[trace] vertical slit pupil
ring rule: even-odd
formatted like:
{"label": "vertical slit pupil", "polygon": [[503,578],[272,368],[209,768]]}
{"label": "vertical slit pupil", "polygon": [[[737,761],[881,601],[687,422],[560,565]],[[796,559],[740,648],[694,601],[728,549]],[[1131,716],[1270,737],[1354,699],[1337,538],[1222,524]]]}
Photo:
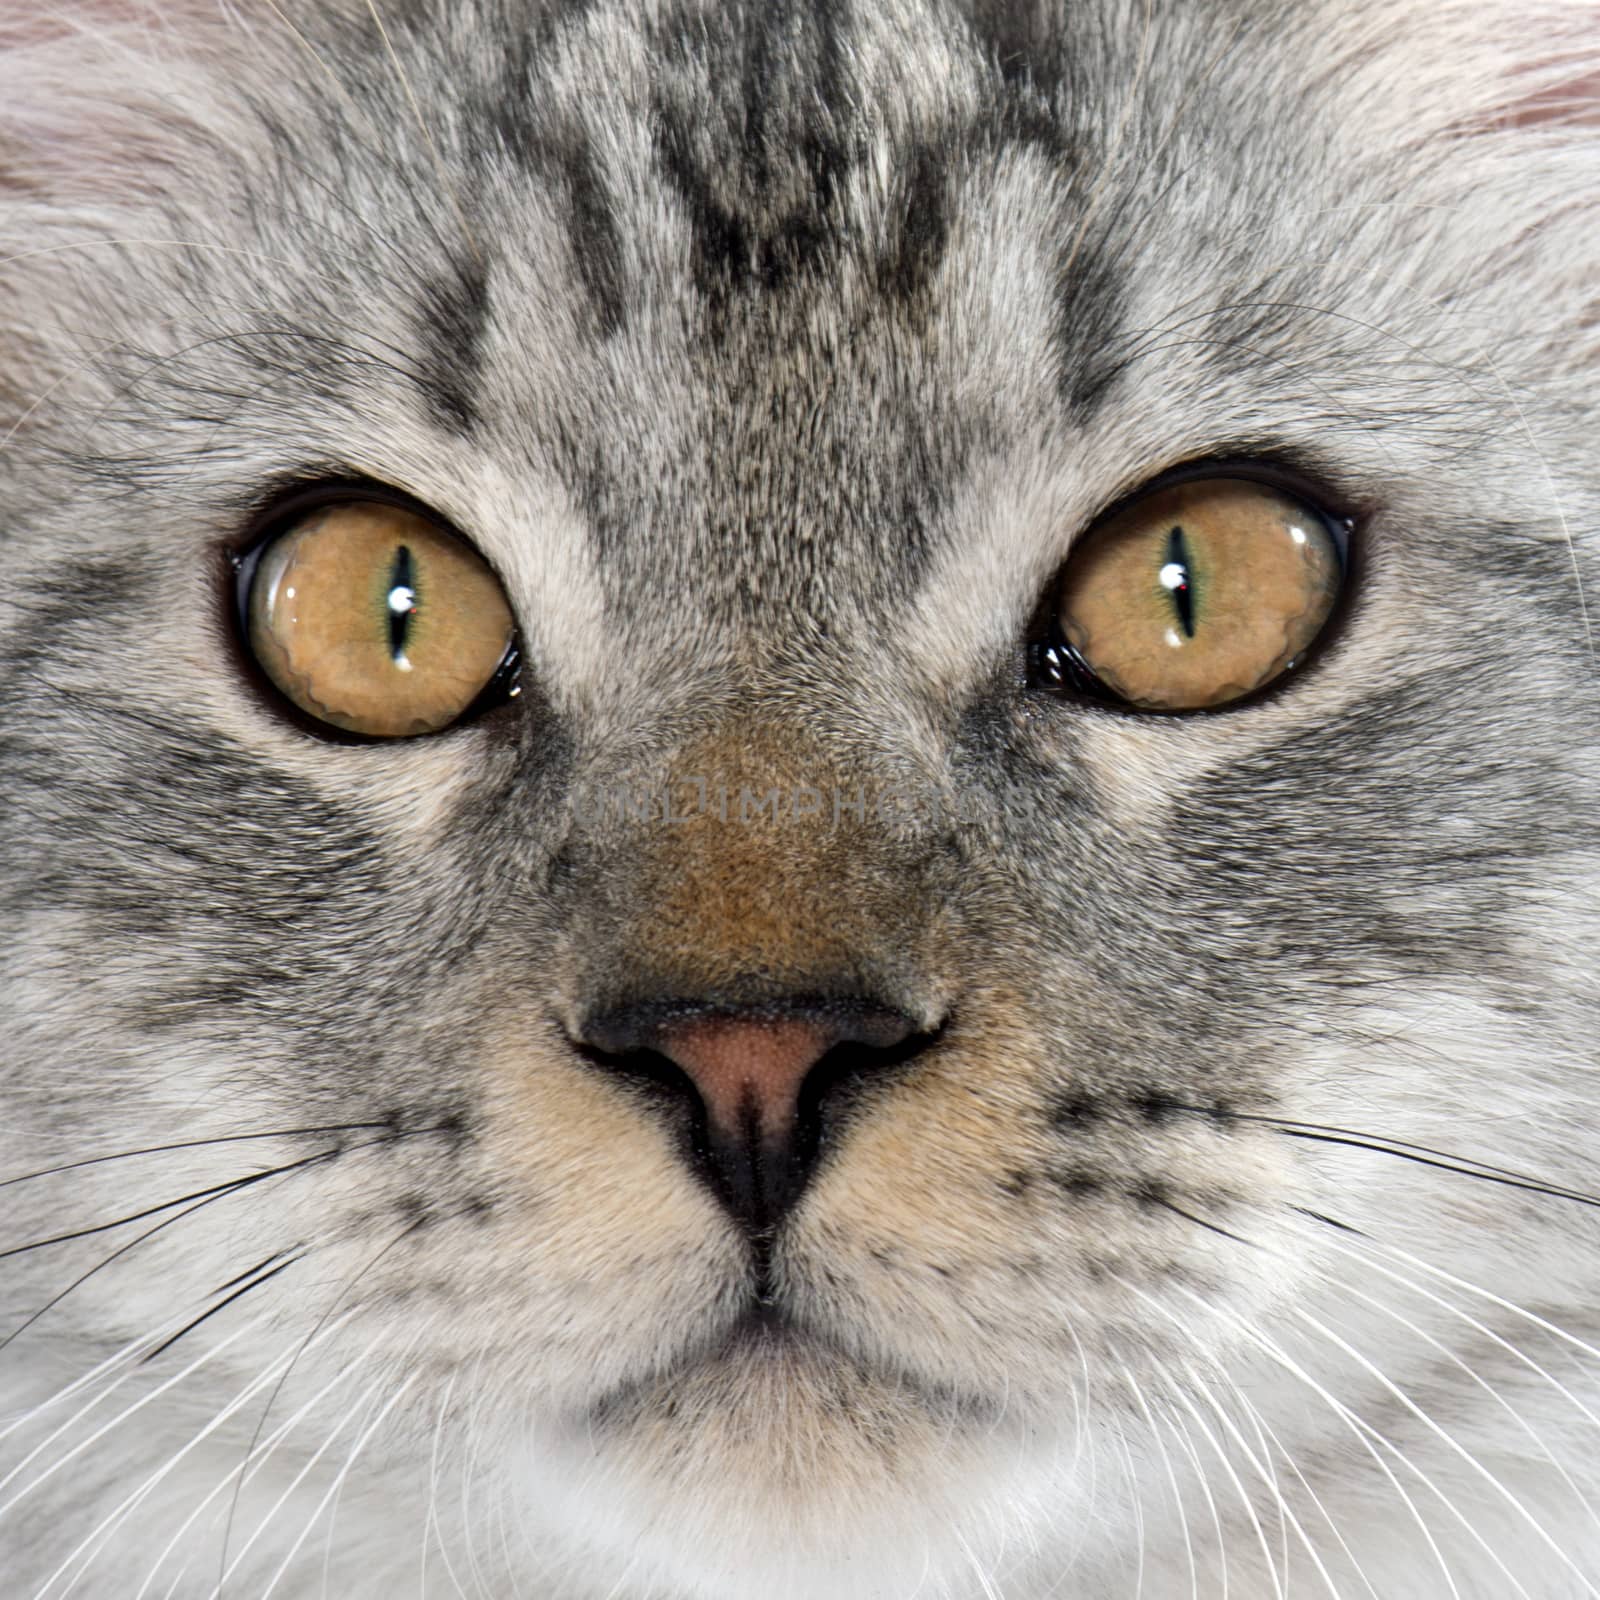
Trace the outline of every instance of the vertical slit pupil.
{"label": "vertical slit pupil", "polygon": [[1175,525],[1169,533],[1165,561],[1160,574],[1161,583],[1171,597],[1185,636],[1190,638],[1194,636],[1194,606],[1186,539],[1181,525]]}
{"label": "vertical slit pupil", "polygon": [[389,642],[392,659],[399,663],[403,658],[412,618],[417,610],[412,556],[408,546],[402,544],[396,549],[390,572],[387,599]]}

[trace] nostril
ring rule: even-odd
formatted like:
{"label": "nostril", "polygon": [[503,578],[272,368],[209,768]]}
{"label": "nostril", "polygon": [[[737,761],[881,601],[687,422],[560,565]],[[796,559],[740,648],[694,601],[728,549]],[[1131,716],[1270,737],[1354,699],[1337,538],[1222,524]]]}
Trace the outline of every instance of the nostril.
{"label": "nostril", "polygon": [[577,1048],[593,1064],[689,1096],[697,1110],[690,1142],[695,1160],[734,1215],[755,1233],[768,1232],[799,1197],[820,1153],[823,1106],[843,1085],[908,1061],[931,1045],[941,1030],[922,1030],[907,1014],[872,1002],[806,999],[756,1006],[729,1007],[697,1002],[660,1002],[597,1014],[584,1026]]}
{"label": "nostril", "polygon": [[692,1081],[684,1070],[659,1050],[644,1048],[610,1050],[580,1039],[574,1041],[574,1049],[581,1058],[608,1073],[646,1085],[657,1087],[677,1097],[693,1100],[697,1099]]}

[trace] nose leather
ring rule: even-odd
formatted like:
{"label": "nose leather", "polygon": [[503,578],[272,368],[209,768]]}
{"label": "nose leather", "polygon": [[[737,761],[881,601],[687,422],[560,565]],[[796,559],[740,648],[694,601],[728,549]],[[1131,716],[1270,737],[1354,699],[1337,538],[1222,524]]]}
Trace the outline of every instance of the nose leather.
{"label": "nose leather", "polygon": [[714,1017],[684,1021],[663,1030],[659,1050],[686,1073],[703,1103],[710,1125],[726,1138],[751,1137],[768,1144],[786,1138],[796,1118],[801,1083],[837,1039],[838,1031],[814,1021]]}
{"label": "nose leather", "polygon": [[[884,1069],[918,1052],[933,1038],[905,1013],[863,996],[828,998],[809,996],[735,1005],[676,999],[639,1002],[593,1015],[575,1037],[591,1062],[615,1072],[634,1073],[691,1090],[703,1113],[702,1132],[691,1143],[692,1156],[730,1212],[755,1236],[769,1236],[805,1188],[820,1148],[819,1100],[836,1080]],[[652,1061],[676,1069],[664,1080],[651,1065]]]}

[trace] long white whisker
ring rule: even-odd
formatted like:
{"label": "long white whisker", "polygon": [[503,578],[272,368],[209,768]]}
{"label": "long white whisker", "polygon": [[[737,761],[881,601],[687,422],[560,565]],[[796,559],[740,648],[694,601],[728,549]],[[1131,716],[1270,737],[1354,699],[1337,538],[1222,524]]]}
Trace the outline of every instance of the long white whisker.
{"label": "long white whisker", "polygon": [[1491,358],[1484,356],[1484,361],[1501,386],[1507,401],[1515,413],[1523,436],[1540,468],[1567,550],[1587,649],[1592,665],[1595,660],[1595,641],[1577,545],[1565,509],[1561,503],[1552,471],[1522,404]]}
{"label": "long white whisker", "polygon": [[1469,1293],[1513,1314],[1587,1356],[1600,1360],[1600,1349],[1534,1312],[1494,1292],[1425,1261],[1400,1248],[1380,1241],[1369,1235],[1356,1235],[1362,1245],[1415,1268],[1439,1281]]}
{"label": "long white whisker", "polygon": [[[1287,1587],[1291,1564],[1290,1534],[1293,1530],[1306,1546],[1313,1562],[1317,1562],[1317,1553],[1296,1521],[1295,1516],[1284,1495],[1273,1452],[1269,1446],[1256,1409],[1238,1383],[1219,1371],[1217,1375],[1219,1383],[1226,1383],[1229,1398],[1238,1403],[1253,1433],[1259,1456],[1253,1454],[1249,1445],[1240,1437],[1239,1442],[1255,1471],[1263,1474],[1263,1481],[1272,1497],[1277,1512],[1279,1535],[1279,1554]],[[1194,1379],[1231,1434],[1238,1438],[1237,1427],[1217,1396],[1206,1388],[1202,1375],[1194,1370]]]}
{"label": "long white whisker", "polygon": [[1280,1594],[1286,1594],[1290,1567],[1289,1531],[1293,1532],[1322,1579],[1333,1600],[1340,1600],[1337,1586],[1301,1522],[1284,1496],[1262,1438],[1262,1455],[1258,1457],[1214,1392],[1196,1369],[1187,1366],[1186,1371],[1190,1381],[1203,1397],[1269,1491],[1278,1510],[1283,1537],[1280,1555],[1284,1580],[1279,1585],[1274,1575],[1275,1587]]}
{"label": "long white whisker", "polygon": [[[1078,1371],[1074,1378],[1071,1392],[1074,1406],[1074,1442],[1072,1458],[1066,1470],[1075,1474],[1085,1451],[1089,1448],[1088,1431],[1088,1408],[1091,1389],[1091,1374],[1086,1350],[1075,1328],[1069,1320],[1066,1326],[1078,1360]],[[1093,1470],[1093,1461],[1091,1452],[1091,1474]]]}
{"label": "long white whisker", "polygon": [[[410,1223],[359,1264],[339,1285],[334,1295],[299,1345],[284,1374],[269,1396],[244,1455],[246,1465],[254,1451],[282,1386],[298,1361],[318,1340],[324,1327],[335,1320],[335,1315],[344,1300],[369,1272],[406,1238],[416,1231],[417,1223]],[[218,1596],[228,1571],[228,1549],[239,1492],[245,1480],[242,1474],[237,1480],[224,1534],[219,1565]],[[339,1321],[345,1321],[349,1313],[341,1313]],[[354,1312],[359,1307],[351,1307],[348,1312]]]}
{"label": "long white whisker", "polygon": [[[360,1438],[350,1448],[350,1452],[333,1483],[315,1508],[285,1557],[265,1589],[261,1589],[261,1600],[268,1600],[291,1566],[302,1545],[330,1500],[339,1490],[365,1448],[368,1441],[377,1431],[389,1414],[406,1396],[418,1378],[418,1373],[411,1373],[390,1397],[376,1416],[368,1423]],[[219,1596],[212,1599],[219,1600]]]}
{"label": "long white whisker", "polygon": [[986,1600],[1003,1600],[1000,1591],[989,1576],[982,1561],[978,1557],[961,1531],[957,1528],[953,1530],[955,1540],[967,1562],[980,1589]]}
{"label": "long white whisker", "polygon": [[456,1383],[456,1376],[453,1372],[438,1403],[430,1453],[428,1484],[428,1507],[424,1523],[422,1553],[422,1590],[418,1592],[425,1595],[430,1549],[436,1545],[448,1579],[460,1600],[468,1600],[465,1589],[455,1572],[438,1515],[440,1446],[448,1405]]}
{"label": "long white whisker", "polygon": [[[368,1349],[350,1360],[319,1390],[276,1429],[263,1448],[250,1463],[244,1479],[247,1483],[261,1472],[277,1447],[290,1436],[302,1420],[357,1369],[375,1345],[369,1345]],[[161,1569],[188,1531],[212,1504],[229,1489],[235,1478],[246,1469],[242,1460],[229,1470],[193,1509],[174,1533],[157,1558],[134,1600],[142,1600]],[[343,1324],[332,1324],[328,1331],[330,1337]]]}
{"label": "long white whisker", "polygon": [[1413,1499],[1378,1452],[1380,1444],[1436,1495],[1499,1564],[1499,1559],[1431,1480],[1395,1445],[1381,1435],[1328,1390],[1278,1344],[1248,1322],[1209,1304],[1196,1294],[1181,1290],[1203,1311],[1224,1316],[1247,1341],[1305,1385],[1335,1413],[1361,1443],[1407,1509],[1434,1558],[1454,1600],[1462,1600],[1455,1578],[1433,1533]]}
{"label": "long white whisker", "polygon": [[1488,1484],[1522,1519],[1551,1553],[1583,1584],[1585,1593],[1592,1595],[1599,1593],[1569,1556],[1525,1505],[1483,1464],[1425,1412],[1379,1368],[1346,1340],[1302,1308],[1294,1307],[1290,1312],[1314,1332],[1330,1341],[1366,1371],[1415,1418]]}
{"label": "long white whisker", "polygon": [[[96,1391],[88,1403],[43,1440],[39,1448],[47,1448],[52,1441],[71,1428],[139,1370],[137,1358],[140,1354],[157,1349],[190,1320],[192,1313],[185,1311],[171,1319],[154,1333],[141,1335],[59,1390],[53,1395],[24,1412],[0,1430],[0,1442],[55,1407],[72,1399],[110,1373],[120,1364],[128,1368],[122,1375]],[[26,1465],[31,1456],[20,1463],[18,1470]]]}
{"label": "long white whisker", "polygon": [[[385,1388],[386,1380],[380,1376],[358,1394],[320,1444],[290,1480],[242,1544],[234,1551],[213,1592],[214,1600],[219,1600],[228,1582],[268,1527],[272,1524],[322,1458],[360,1413],[365,1405]],[[239,1471],[243,1471],[256,1454],[253,1450],[241,1461]],[[238,1481],[245,1482],[249,1474],[245,1472]]]}
{"label": "long white whisker", "polygon": [[[479,1421],[486,1397],[481,1384],[482,1354],[474,1364],[472,1384],[473,1398],[466,1424],[468,1446],[459,1474],[461,1526],[470,1531],[474,1525],[471,1498],[473,1487],[478,1480],[477,1463],[484,1434]],[[469,1537],[466,1546],[468,1570],[480,1595],[494,1595],[496,1586],[486,1579],[478,1559],[478,1551],[481,1541]],[[501,1523],[503,1535],[504,1500],[501,1504]]]}
{"label": "long white whisker", "polygon": [[[516,1576],[518,1565],[512,1554],[508,1526],[508,1496],[503,1487],[492,1503],[492,1514],[498,1533],[501,1553],[514,1600],[525,1600]],[[472,1417],[468,1424],[469,1440],[466,1459],[463,1469],[462,1496],[465,1505],[469,1480],[474,1476],[479,1447],[480,1435],[476,1421],[479,1402],[475,1402]],[[481,1387],[481,1367],[483,1358],[481,1354],[475,1363],[471,1386],[484,1402],[488,1397]],[[504,1402],[490,1408],[499,1413],[504,1411]]]}
{"label": "long white whisker", "polygon": [[[1600,1520],[1594,1507],[1545,1440],[1520,1411],[1461,1357],[1436,1337],[1388,1304],[1346,1282],[1342,1289],[1399,1323],[1463,1372],[1501,1407],[1532,1442],[1592,1519]],[[1441,1305],[1515,1355],[1522,1356],[1510,1344],[1441,1299],[1406,1282],[1393,1273],[1385,1274],[1410,1289]],[[1549,1374],[1523,1355],[1523,1361],[1554,1384]],[[1557,1382],[1556,1387],[1576,1403],[1575,1399]]]}
{"label": "long white whisker", "polygon": [[[305,1540],[331,1499],[336,1495],[367,1443],[389,1414],[416,1382],[419,1375],[413,1371],[399,1386],[355,1442],[335,1481],[314,1510],[261,1595],[260,1600],[268,1600],[292,1564]],[[221,1600],[221,1585],[213,1592],[211,1600]]]}
{"label": "long white whisker", "polygon": [[[239,1339],[260,1327],[268,1318],[263,1315],[245,1324],[204,1352],[188,1365],[153,1389],[142,1395],[120,1413],[63,1454],[0,1506],[0,1520],[29,1495],[110,1432],[222,1354]],[[0,1489],[13,1480],[38,1454],[36,1449],[0,1481]]]}
{"label": "long white whisker", "polygon": [[1128,1489],[1128,1502],[1134,1521],[1134,1543],[1135,1571],[1134,1600],[1142,1600],[1144,1593],[1147,1538],[1139,1475],[1125,1431],[1119,1423],[1116,1427],[1116,1442],[1120,1450]]}
{"label": "long white whisker", "polygon": [[[1485,1323],[1472,1316],[1458,1305],[1428,1289],[1417,1281],[1386,1266],[1365,1253],[1334,1244],[1370,1270],[1374,1270],[1400,1284],[1410,1292],[1440,1307],[1464,1322],[1481,1337],[1493,1343],[1550,1385],[1580,1414],[1589,1422],[1600,1428],[1600,1416],[1543,1365]],[[1528,1313],[1518,1312],[1526,1318]]]}
{"label": "long white whisker", "polygon": [[1219,1600],[1227,1600],[1230,1588],[1230,1579],[1226,1540],[1221,1517],[1210,1486],[1209,1478],[1182,1417],[1169,1412],[1168,1419],[1193,1469],[1194,1476],[1206,1504],[1215,1534],[1220,1586]]}
{"label": "long white whisker", "polygon": [[1119,1370],[1147,1422],[1151,1438],[1159,1453],[1177,1513],[1190,1580],[1191,1600],[1199,1600],[1198,1569],[1183,1496],[1175,1469],[1158,1421],[1147,1400],[1142,1386],[1127,1367],[1119,1363]]}
{"label": "long white whisker", "polygon": [[63,1593],[62,1600],[71,1592],[98,1554],[100,1549],[118,1527],[189,1454],[225,1423],[263,1387],[274,1380],[280,1364],[275,1363],[253,1378],[162,1464],[100,1520],[46,1579],[34,1599],[42,1600],[56,1582],[83,1557],[83,1565]]}
{"label": "long white whisker", "polygon": [[[1187,1369],[1191,1381],[1204,1396],[1273,1496],[1283,1530],[1282,1560],[1286,1583],[1289,1567],[1288,1532],[1291,1527],[1335,1600],[1339,1600],[1336,1586],[1312,1540],[1282,1493],[1262,1431],[1265,1425],[1257,1409],[1237,1386],[1232,1386],[1232,1392],[1246,1408],[1261,1444],[1261,1458],[1257,1458],[1214,1393],[1194,1366]],[[1324,1507],[1278,1439],[1273,1434],[1273,1441],[1331,1529],[1359,1574],[1362,1569]],[[1182,1332],[1186,1331],[1180,1318],[1169,1308],[1131,1283],[1119,1278],[1123,1286]],[[1371,1592],[1371,1586],[1361,1572],[1363,1581]]]}
{"label": "long white whisker", "polygon": [[1262,1415],[1259,1408],[1239,1389],[1234,1392],[1248,1413],[1259,1435],[1264,1434],[1295,1478],[1309,1501],[1316,1509],[1352,1568],[1374,1600],[1381,1600],[1363,1567],[1322,1500],[1295,1461],[1292,1454]]}
{"label": "long white whisker", "polygon": [[1263,1556],[1266,1571],[1276,1600],[1284,1600],[1283,1583],[1273,1558],[1272,1549],[1250,1495],[1223,1446],[1182,1384],[1172,1384],[1172,1388],[1179,1402],[1192,1418],[1234,1489],[1250,1523]]}
{"label": "long white whisker", "polygon": [[[1058,1441],[1055,1454],[1055,1465],[1058,1473],[1076,1478],[1081,1463],[1087,1466],[1087,1481],[1082,1490],[1085,1511],[1076,1523],[1074,1541],[1061,1560],[1061,1574],[1046,1592],[1047,1600],[1052,1600],[1070,1578],[1081,1554],[1088,1530],[1094,1522],[1099,1474],[1099,1460],[1087,1418],[1088,1400],[1092,1380],[1087,1352],[1078,1334],[1069,1321],[1066,1326],[1078,1358],[1078,1372],[1074,1378],[1072,1392],[1074,1404],[1073,1437],[1070,1459],[1062,1465],[1063,1450]],[[1081,1379],[1084,1397],[1079,1399],[1078,1384]]]}

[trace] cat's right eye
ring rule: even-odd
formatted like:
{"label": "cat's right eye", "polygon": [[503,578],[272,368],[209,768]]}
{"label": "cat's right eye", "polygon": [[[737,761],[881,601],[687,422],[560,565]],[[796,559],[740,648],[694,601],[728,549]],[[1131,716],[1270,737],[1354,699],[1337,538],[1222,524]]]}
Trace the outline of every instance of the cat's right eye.
{"label": "cat's right eye", "polygon": [[496,574],[469,545],[414,510],[375,500],[350,500],[320,505],[275,533],[248,559],[242,616],[247,647],[273,686],[304,715],[344,732],[374,738],[401,738],[437,732],[456,722],[479,701],[513,655],[515,630],[511,609]]}
{"label": "cat's right eye", "polygon": [[1329,622],[1343,586],[1349,525],[1280,485],[1236,471],[1193,472],[1150,489],[1089,533],[1068,562],[1055,597],[1053,627],[1035,655],[1046,686],[1070,685],[1141,712],[1209,711],[1249,697],[1297,666]]}

